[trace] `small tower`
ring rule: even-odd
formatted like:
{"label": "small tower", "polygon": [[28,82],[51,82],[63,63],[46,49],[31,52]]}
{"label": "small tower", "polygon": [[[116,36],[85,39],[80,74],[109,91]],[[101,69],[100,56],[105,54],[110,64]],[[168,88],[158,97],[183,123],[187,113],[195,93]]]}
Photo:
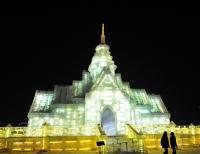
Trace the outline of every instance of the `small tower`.
{"label": "small tower", "polygon": [[93,81],[95,81],[98,77],[102,71],[104,67],[109,68],[109,69],[113,75],[114,74],[117,67],[112,59],[112,57],[109,50],[109,45],[106,44],[105,39],[104,28],[104,24],[102,24],[101,43],[95,48],[96,51],[92,59],[92,61],[90,65],[89,66],[88,70],[91,74]]}

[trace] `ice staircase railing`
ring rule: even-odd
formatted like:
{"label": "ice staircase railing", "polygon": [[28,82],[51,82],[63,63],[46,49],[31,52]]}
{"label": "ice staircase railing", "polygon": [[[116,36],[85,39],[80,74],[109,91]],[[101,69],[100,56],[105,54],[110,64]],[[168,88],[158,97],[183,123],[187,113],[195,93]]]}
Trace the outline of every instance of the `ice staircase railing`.
{"label": "ice staircase railing", "polygon": [[147,149],[145,147],[144,142],[144,138],[143,134],[139,133],[136,129],[134,129],[132,125],[128,124],[126,124],[125,129],[126,133],[126,137],[129,139],[131,139],[133,148],[132,150],[138,152],[144,153],[148,153]]}

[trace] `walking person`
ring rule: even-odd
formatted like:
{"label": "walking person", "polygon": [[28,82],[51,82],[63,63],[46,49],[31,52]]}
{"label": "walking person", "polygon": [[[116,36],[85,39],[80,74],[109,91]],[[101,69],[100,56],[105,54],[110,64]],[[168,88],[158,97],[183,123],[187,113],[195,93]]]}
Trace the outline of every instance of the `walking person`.
{"label": "walking person", "polygon": [[173,151],[172,154],[176,154],[177,143],[176,142],[176,138],[173,131],[172,133],[171,131],[170,136],[170,144]]}
{"label": "walking person", "polygon": [[162,138],[161,139],[161,144],[162,148],[166,149],[165,150],[163,154],[168,154],[169,142],[166,130],[163,134]]}

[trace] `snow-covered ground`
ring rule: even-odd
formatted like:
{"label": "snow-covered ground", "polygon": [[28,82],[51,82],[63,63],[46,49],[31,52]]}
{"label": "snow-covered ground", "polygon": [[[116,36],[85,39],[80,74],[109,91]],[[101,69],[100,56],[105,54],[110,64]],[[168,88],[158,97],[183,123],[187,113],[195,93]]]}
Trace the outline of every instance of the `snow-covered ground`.
{"label": "snow-covered ground", "polygon": [[[177,150],[177,154],[200,154],[200,148],[193,148],[189,149],[181,149]],[[8,153],[4,152],[0,152],[0,154],[38,154],[35,152],[14,152]],[[163,154],[164,150],[163,152],[163,149],[159,150],[152,150],[148,151],[148,154]],[[47,152],[43,153],[40,154],[75,154],[77,153],[69,152],[71,153],[65,152]],[[88,152],[84,151],[84,152],[81,153],[84,154],[94,154],[98,152]],[[170,148],[168,154],[172,154],[172,152]]]}
{"label": "snow-covered ground", "polygon": [[[177,152],[177,154],[200,154],[200,148],[192,148],[190,149],[179,149],[175,152]],[[149,154],[163,154],[164,150],[162,148],[161,152],[160,150],[152,150],[147,153]],[[172,152],[170,148],[168,153],[171,154],[172,154]]]}

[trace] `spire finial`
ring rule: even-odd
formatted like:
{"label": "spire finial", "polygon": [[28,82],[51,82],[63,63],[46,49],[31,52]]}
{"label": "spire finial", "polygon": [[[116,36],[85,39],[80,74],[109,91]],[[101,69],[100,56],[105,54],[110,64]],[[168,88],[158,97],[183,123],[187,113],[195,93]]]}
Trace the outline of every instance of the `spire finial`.
{"label": "spire finial", "polygon": [[105,40],[104,29],[104,22],[102,25],[102,29],[101,40],[101,44],[105,44]]}

